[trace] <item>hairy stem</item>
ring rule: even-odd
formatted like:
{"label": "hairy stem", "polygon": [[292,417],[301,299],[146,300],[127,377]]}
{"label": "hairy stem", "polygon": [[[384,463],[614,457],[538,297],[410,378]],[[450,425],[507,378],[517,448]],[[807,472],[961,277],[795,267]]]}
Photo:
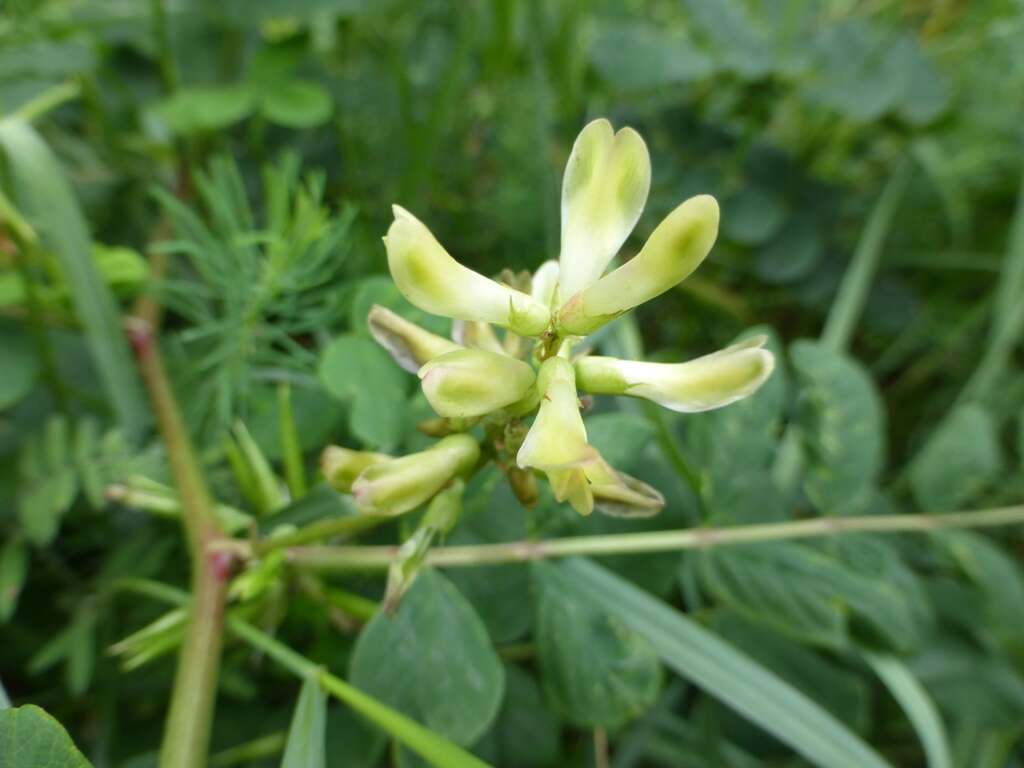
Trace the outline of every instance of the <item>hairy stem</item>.
{"label": "hairy stem", "polygon": [[[565,557],[650,553],[760,542],[809,538],[840,534],[871,532],[878,533],[923,532],[954,528],[979,528],[1024,524],[1024,505],[984,510],[933,515],[885,515],[854,517],[825,517],[798,521],[717,528],[697,528],[689,530],[573,537],[539,541],[519,541],[493,544],[439,547],[429,550],[425,559],[427,564],[444,567],[464,567]],[[327,571],[378,570],[388,568],[400,549],[396,546],[315,546],[290,548],[286,553],[289,562],[308,568]]]}
{"label": "hairy stem", "polygon": [[209,546],[223,538],[214,510],[214,505],[165,370],[154,336],[143,320],[128,324],[144,382],[151,400],[159,429],[167,450],[171,470],[181,503],[184,525],[192,560],[191,588],[193,593],[184,642],[181,648],[160,756],[160,768],[202,768],[206,763],[221,649],[226,592],[232,556]]}

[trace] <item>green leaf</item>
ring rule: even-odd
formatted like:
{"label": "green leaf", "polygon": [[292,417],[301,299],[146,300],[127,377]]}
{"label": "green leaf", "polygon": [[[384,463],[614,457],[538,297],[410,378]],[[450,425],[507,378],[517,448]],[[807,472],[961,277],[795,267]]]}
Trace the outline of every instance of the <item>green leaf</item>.
{"label": "green leaf", "polygon": [[527,672],[515,665],[505,665],[506,688],[504,700],[497,719],[491,729],[476,746],[476,751],[495,765],[517,766],[523,768],[539,768],[558,764],[559,753],[560,722],[543,699],[540,688],[534,678]]}
{"label": "green leaf", "polygon": [[42,709],[32,704],[19,707],[0,710],[0,756],[4,756],[4,768],[91,768],[90,764],[76,747],[67,733],[59,723]]}
{"label": "green leaf", "polygon": [[0,551],[0,624],[7,622],[15,612],[21,591],[28,573],[28,552],[24,543],[15,538],[11,538]]}
{"label": "green leaf", "polygon": [[402,295],[389,275],[373,275],[359,281],[352,297],[348,318],[352,332],[369,338],[367,318],[373,304],[379,304],[408,320],[438,335],[449,337],[451,333],[451,320],[425,312],[409,303]]}
{"label": "green leaf", "polygon": [[179,89],[174,95],[159,102],[152,107],[153,114],[164,122],[175,134],[188,135],[204,131],[214,131],[226,128],[248,116],[253,110],[255,102],[253,87],[247,83],[226,85],[192,86]]}
{"label": "green leaf", "polygon": [[11,707],[11,703],[6,691],[3,686],[2,681],[0,681],[0,710],[7,709]]}
{"label": "green leaf", "polygon": [[643,90],[669,86],[704,79],[712,74],[713,68],[710,58],[696,47],[686,37],[645,22],[618,22],[607,26],[600,30],[590,50],[591,61],[598,74],[613,86],[623,90]]}
{"label": "green leaf", "polygon": [[1003,464],[995,420],[981,404],[967,402],[951,411],[931,434],[910,468],[911,487],[919,507],[928,512],[950,511],[960,508],[974,498],[1000,474]]}
{"label": "green leaf", "polygon": [[894,657],[885,655],[867,653],[865,657],[868,663],[886,686],[902,708],[917,732],[927,755],[929,768],[953,768],[953,761],[950,753],[949,740],[943,723],[934,703],[920,683],[903,662]]}
{"label": "green leaf", "polygon": [[317,678],[311,676],[303,683],[290,726],[281,768],[325,768],[326,762],[326,696]]}
{"label": "green leaf", "polygon": [[459,744],[472,744],[491,724],[500,706],[504,685],[503,669],[493,649],[485,627],[468,602],[448,580],[434,570],[428,569],[421,572],[393,617],[378,613],[364,628],[357,641],[351,660],[351,679],[354,685],[376,698],[422,722],[429,728]]}
{"label": "green leaf", "polygon": [[[511,642],[524,635],[533,621],[534,603],[530,587],[529,571],[526,564],[503,564],[451,569],[446,575],[473,606],[486,626],[494,643]],[[456,526],[446,539],[446,544],[456,545],[494,543],[521,540],[526,537],[525,512],[498,471],[479,472],[470,482],[464,497],[464,511]]]}
{"label": "green leaf", "polygon": [[350,426],[352,431],[367,447],[379,450],[395,449],[403,437],[407,411],[406,390],[407,375],[393,363],[389,355],[370,339],[352,334],[336,337],[322,353],[319,368],[319,378],[328,392],[338,398],[351,402]]}
{"label": "green leaf", "polygon": [[575,600],[561,589],[557,577],[550,576],[550,565],[539,563],[532,568],[538,597],[535,639],[544,687],[549,699],[566,719],[581,726],[616,728],[640,714],[654,703],[660,688],[662,677],[660,664],[650,644],[616,617],[595,606]]}
{"label": "green leaf", "polygon": [[794,283],[808,276],[818,264],[824,250],[824,244],[814,219],[805,214],[790,217],[773,239],[765,244],[758,250],[754,267],[756,274],[767,283],[778,285]]}
{"label": "green leaf", "polygon": [[78,492],[78,481],[69,444],[69,428],[67,420],[59,416],[53,416],[48,420],[42,435],[30,435],[19,455],[19,476],[18,517],[23,531],[30,542],[40,546],[50,543],[57,534],[61,519],[73,502]]}
{"label": "green leaf", "polygon": [[849,646],[852,619],[871,641],[877,638],[894,649],[907,650],[918,644],[927,621],[926,596],[911,572],[904,567],[896,554],[878,540],[852,535],[823,548],[789,542],[769,542],[708,550],[700,555],[701,576],[708,591],[739,613],[798,639],[836,649]]}
{"label": "green leaf", "polygon": [[90,602],[83,602],[76,612],[70,628],[70,634],[65,667],[65,678],[68,691],[74,696],[80,696],[85,693],[92,679],[95,663],[96,625],[96,613],[94,605]]}
{"label": "green leaf", "polygon": [[0,121],[0,153],[3,157],[11,199],[40,235],[43,245],[56,256],[61,272],[71,291],[77,316],[82,322],[95,367],[107,391],[110,406],[117,415],[124,433],[131,442],[138,439],[149,420],[149,414],[134,363],[123,330],[118,308],[91,257],[92,247],[85,219],[61,168],[51,151],[30,125],[14,118]]}
{"label": "green leaf", "polygon": [[683,5],[688,19],[709,42],[715,59],[721,62],[722,67],[748,79],[758,79],[769,73],[774,65],[774,57],[765,32],[754,22],[745,4],[738,0],[717,0],[711,3],[700,0],[684,0]]}
{"label": "green leaf", "polygon": [[755,187],[747,187],[723,203],[722,226],[723,234],[733,241],[746,245],[758,245],[766,242],[776,235],[786,217],[786,208],[778,195]]}
{"label": "green leaf", "polygon": [[318,83],[299,80],[288,80],[267,83],[259,92],[259,108],[269,121],[286,127],[298,129],[311,128],[325,123],[330,117],[333,110],[333,103],[330,93]]}
{"label": "green leaf", "polygon": [[869,726],[870,694],[868,686],[858,674],[835,663],[825,654],[806,647],[780,634],[767,630],[764,624],[748,620],[729,609],[716,609],[711,618],[711,628],[750,657],[775,673],[829,710],[836,718],[858,732],[866,732]]}
{"label": "green leaf", "polygon": [[29,336],[5,324],[0,326],[0,346],[3,350],[4,372],[0,379],[0,411],[15,404],[31,391],[39,371],[39,359]]}
{"label": "green leaf", "polygon": [[586,602],[615,616],[647,640],[667,665],[790,746],[813,763],[830,768],[881,768],[888,765],[880,755],[820,706],[796,689],[681,613],[587,560],[574,559],[550,566],[548,577],[569,600]]}
{"label": "green leaf", "polygon": [[881,399],[873,381],[861,365],[851,358],[818,342],[802,340],[791,345],[790,353],[796,376],[802,386],[799,398],[799,421],[808,455],[804,480],[804,491],[823,514],[841,513],[868,503],[884,463],[884,414]]}
{"label": "green leaf", "polygon": [[973,586],[967,587],[970,612],[970,629],[986,640],[991,639],[1011,652],[1024,651],[1024,576],[1018,563],[993,543],[979,534],[967,531],[945,531],[934,534],[934,540],[954,561]]}
{"label": "green leaf", "polygon": [[387,739],[383,731],[372,725],[350,708],[346,706],[333,706],[328,708],[327,717],[326,740],[327,768],[373,768],[379,765],[381,756],[387,745]]}

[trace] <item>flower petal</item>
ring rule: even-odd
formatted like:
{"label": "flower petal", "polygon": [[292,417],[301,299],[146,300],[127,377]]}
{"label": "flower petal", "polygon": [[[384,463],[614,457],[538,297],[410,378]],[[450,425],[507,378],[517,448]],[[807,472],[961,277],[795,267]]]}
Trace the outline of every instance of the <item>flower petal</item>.
{"label": "flower petal", "polygon": [[466,418],[484,415],[522,400],[532,389],[536,377],[533,368],[527,363],[500,353],[476,349],[462,349],[439,356],[423,366],[419,373],[424,393],[434,409],[439,415],[451,418]]}
{"label": "flower petal", "polygon": [[559,279],[559,263],[554,260],[547,260],[533,274],[531,286],[531,295],[543,305],[551,307],[554,301]]}
{"label": "flower petal", "polygon": [[383,306],[374,305],[369,312],[367,320],[371,335],[391,356],[399,366],[410,372],[415,373],[428,361],[443,354],[460,349],[460,345],[432,333],[405,319]]}
{"label": "flower petal", "polygon": [[771,352],[752,345],[764,342],[764,337],[759,337],[685,363],[669,364],[629,361],[608,357],[586,357],[576,361],[575,367],[581,390],[596,394],[625,395],[646,398],[674,411],[685,412],[700,412],[728,405],[753,393],[762,385],[774,369],[774,357]]}
{"label": "flower petal", "polygon": [[675,286],[697,268],[709,252],[717,236],[719,217],[718,203],[710,195],[699,195],[684,202],[665,218],[653,232],[640,252],[632,259],[591,285],[571,296],[560,309],[557,320],[560,329],[574,335],[586,335],[632,308],[653,298]]}
{"label": "flower petal", "polygon": [[651,175],[650,160],[646,145],[638,133],[629,127],[615,133],[608,120],[600,119],[589,123],[578,136],[567,164],[563,180],[561,220],[562,236],[560,260],[560,296],[567,298],[597,280],[623,244],[639,218],[648,195]]}
{"label": "flower petal", "polygon": [[595,452],[587,443],[587,437],[576,394],[575,377],[571,363],[562,358],[554,357],[544,362],[538,375],[537,385],[542,397],[538,413],[517,455],[517,464],[522,468],[531,467],[543,470],[554,468],[564,469],[578,466],[593,456]]}
{"label": "flower petal", "polygon": [[387,252],[389,268],[399,290],[414,305],[433,314],[466,320],[479,320],[511,328],[518,334],[530,336],[539,335],[547,328],[550,320],[550,310],[525,293],[500,284],[460,264],[449,255],[424,224],[406,210],[397,205],[393,207],[395,218],[384,240]]}

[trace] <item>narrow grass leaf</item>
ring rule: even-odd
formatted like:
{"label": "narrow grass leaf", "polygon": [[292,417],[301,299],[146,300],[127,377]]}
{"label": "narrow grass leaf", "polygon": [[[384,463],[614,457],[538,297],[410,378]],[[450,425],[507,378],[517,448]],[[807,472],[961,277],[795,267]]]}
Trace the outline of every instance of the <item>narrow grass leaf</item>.
{"label": "narrow grass leaf", "polygon": [[42,243],[57,259],[72,296],[76,312],[82,323],[95,366],[126,436],[133,441],[139,438],[149,418],[140,383],[122,327],[117,305],[109,288],[104,282],[93,260],[91,242],[86,222],[72,191],[57,160],[46,144],[29,124],[17,119],[0,120],[0,150],[12,199],[40,235]]}
{"label": "narrow grass leaf", "polygon": [[281,768],[324,768],[326,761],[325,733],[326,729],[326,695],[316,676],[309,676],[302,686],[290,726]]}
{"label": "narrow grass leaf", "polygon": [[865,659],[901,706],[919,736],[925,751],[929,768],[952,768],[953,761],[945,728],[936,706],[921,684],[913,675],[904,663],[892,656],[874,653],[864,653]]}

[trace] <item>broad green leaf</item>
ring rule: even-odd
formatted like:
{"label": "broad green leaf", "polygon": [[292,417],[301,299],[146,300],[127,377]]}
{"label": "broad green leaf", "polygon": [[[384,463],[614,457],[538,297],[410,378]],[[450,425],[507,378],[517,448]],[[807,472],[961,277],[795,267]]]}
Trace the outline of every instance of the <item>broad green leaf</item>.
{"label": "broad green leaf", "polygon": [[830,768],[882,768],[888,765],[879,754],[814,701],[715,635],[673,608],[589,561],[573,559],[549,566],[548,577],[569,600],[583,602],[616,616],[634,631],[646,638],[658,655],[668,666],[788,745],[813,763]]}
{"label": "broad green leaf", "polygon": [[287,80],[267,83],[259,92],[259,107],[269,121],[286,127],[299,129],[310,128],[323,124],[330,118],[333,108],[333,102],[329,92],[317,83],[300,80]]}
{"label": "broad green leaf", "polygon": [[649,420],[639,413],[626,411],[613,411],[593,415],[586,419],[585,424],[589,443],[600,451],[602,457],[614,467],[628,472],[632,472],[644,449],[655,438],[655,429]]}
{"label": "broad green leaf", "polygon": [[903,662],[892,656],[867,653],[865,657],[868,663],[886,686],[902,708],[917,732],[927,755],[929,768],[953,768],[953,762],[945,727],[935,705],[922,686]]}
{"label": "broad green leaf", "polygon": [[326,695],[316,677],[311,677],[304,681],[297,701],[289,730],[281,768],[326,768]]}
{"label": "broad green leaf", "polygon": [[712,74],[713,68],[710,58],[684,36],[646,22],[616,22],[601,29],[590,49],[590,59],[597,73],[610,84],[622,90],[640,90],[660,88],[702,79]]}
{"label": "broad green leaf", "polygon": [[805,213],[799,215],[791,216],[771,241],[766,243],[758,250],[754,267],[756,273],[764,282],[776,285],[783,285],[793,283],[807,277],[819,263],[824,250],[824,244],[814,219]]}
{"label": "broad green leaf", "polygon": [[351,679],[353,684],[375,698],[422,722],[430,729],[459,744],[471,744],[486,730],[496,715],[503,695],[504,673],[484,626],[472,607],[450,582],[434,570],[428,569],[421,572],[393,617],[379,612],[363,630],[358,639],[351,660]]}
{"label": "broad green leaf", "polygon": [[450,320],[423,311],[409,303],[402,295],[389,275],[375,275],[359,280],[354,290],[348,315],[351,331],[362,336],[369,336],[367,317],[374,304],[379,304],[431,332],[446,337],[450,337],[452,324]]}
{"label": "broad green leaf", "polygon": [[[503,564],[451,569],[446,575],[472,605],[486,626],[494,643],[512,642],[525,634],[534,619],[534,602],[530,587],[529,571],[526,564]],[[445,543],[453,545],[494,543],[521,540],[526,537],[526,514],[522,506],[515,498],[499,472],[479,472],[467,486],[463,512],[456,527],[446,538]]]}
{"label": "broad green leaf", "polygon": [[107,391],[109,403],[117,415],[124,433],[131,442],[138,439],[149,420],[148,411],[134,363],[126,340],[117,306],[94,263],[87,224],[61,167],[48,147],[30,125],[15,119],[0,120],[0,156],[9,186],[7,194],[40,235],[42,243],[57,259],[63,278],[70,288],[77,316],[81,320],[95,367]]}
{"label": "broad green leaf", "polygon": [[746,245],[758,245],[766,242],[777,234],[786,217],[786,209],[780,197],[772,192],[754,187],[748,187],[723,202],[722,231],[725,236],[734,241]]}
{"label": "broad green leaf", "polygon": [[532,768],[557,765],[560,751],[560,722],[543,699],[541,690],[534,678],[518,666],[505,664],[506,686],[505,697],[497,718],[490,731],[476,745],[475,751],[493,764]]}
{"label": "broad green leaf", "polygon": [[713,56],[723,67],[747,79],[758,79],[769,73],[775,65],[773,52],[763,29],[758,26],[752,18],[746,3],[741,0],[717,0],[713,3],[700,0],[684,0],[682,4],[688,20],[698,29],[702,37],[708,41]]}
{"label": "broad green leaf", "polygon": [[375,342],[365,337],[347,334],[334,339],[322,354],[319,367],[319,377],[327,391],[336,397],[351,402],[350,426],[353,433],[369,448],[380,450],[394,449],[402,439],[406,413],[406,385],[408,377]]}
{"label": "broad green leaf", "polygon": [[0,551],[0,624],[7,622],[15,612],[21,591],[28,573],[28,552],[25,544],[16,538],[11,538]]}
{"label": "broad green leaf", "polygon": [[648,641],[630,629],[618,618],[595,606],[575,600],[561,589],[557,576],[550,575],[550,566],[540,563],[533,566],[535,589],[538,595],[535,639],[544,688],[550,701],[567,720],[581,726],[616,728],[637,716],[652,705],[660,689],[662,675],[659,661]]}
{"label": "broad green leaf", "polygon": [[805,447],[808,452],[803,489],[822,514],[834,514],[857,508],[869,501],[883,465],[885,452],[884,437],[884,413],[880,397],[872,379],[858,362],[818,342],[802,340],[791,345],[790,354],[797,379],[802,386],[799,397],[799,420]]}
{"label": "broad green leaf", "polygon": [[954,510],[969,502],[999,475],[1003,465],[995,421],[990,413],[980,404],[969,402],[957,407],[946,416],[931,434],[910,467],[910,479],[915,499],[925,512],[938,512]]}
{"label": "broad green leaf", "polygon": [[63,727],[51,716],[42,709],[32,704],[19,707],[0,710],[0,754],[4,768],[91,768],[90,764],[76,747]]}
{"label": "broad green leaf", "polygon": [[710,593],[743,615],[801,640],[837,649],[849,646],[851,630],[857,629],[870,641],[880,640],[893,649],[908,650],[918,643],[929,618],[925,593],[894,552],[877,540],[850,536],[820,547],[790,542],[769,542],[708,550],[701,555],[701,577]]}
{"label": "broad green leaf", "polygon": [[255,100],[253,85],[244,84],[189,86],[178,90],[174,95],[152,106],[152,112],[176,134],[187,135],[204,131],[213,131],[229,127],[248,116],[254,108]]}
{"label": "broad green leaf", "polygon": [[972,586],[964,587],[970,611],[969,629],[985,640],[992,638],[996,643],[1012,652],[1024,651],[1024,576],[1018,563],[991,541],[976,533],[965,531],[945,531],[934,534],[934,541],[953,558],[959,570],[965,575]]}
{"label": "broad green leaf", "polygon": [[950,640],[937,640],[926,647],[923,652],[909,660],[910,670],[924,685],[940,708],[950,718],[996,728],[1017,728],[1024,718],[1024,680],[1016,669],[1002,657],[958,641]]}
{"label": "broad green leaf", "polygon": [[3,374],[0,378],[0,411],[15,404],[31,391],[39,371],[39,358],[28,334],[4,323],[0,328],[0,347],[3,351]]}
{"label": "broad green leaf", "polygon": [[728,609],[716,609],[711,617],[710,628],[758,662],[819,703],[838,719],[860,734],[869,728],[870,696],[869,687],[857,673],[841,666],[822,653],[806,647],[781,634],[767,630],[764,624],[751,621]]}

